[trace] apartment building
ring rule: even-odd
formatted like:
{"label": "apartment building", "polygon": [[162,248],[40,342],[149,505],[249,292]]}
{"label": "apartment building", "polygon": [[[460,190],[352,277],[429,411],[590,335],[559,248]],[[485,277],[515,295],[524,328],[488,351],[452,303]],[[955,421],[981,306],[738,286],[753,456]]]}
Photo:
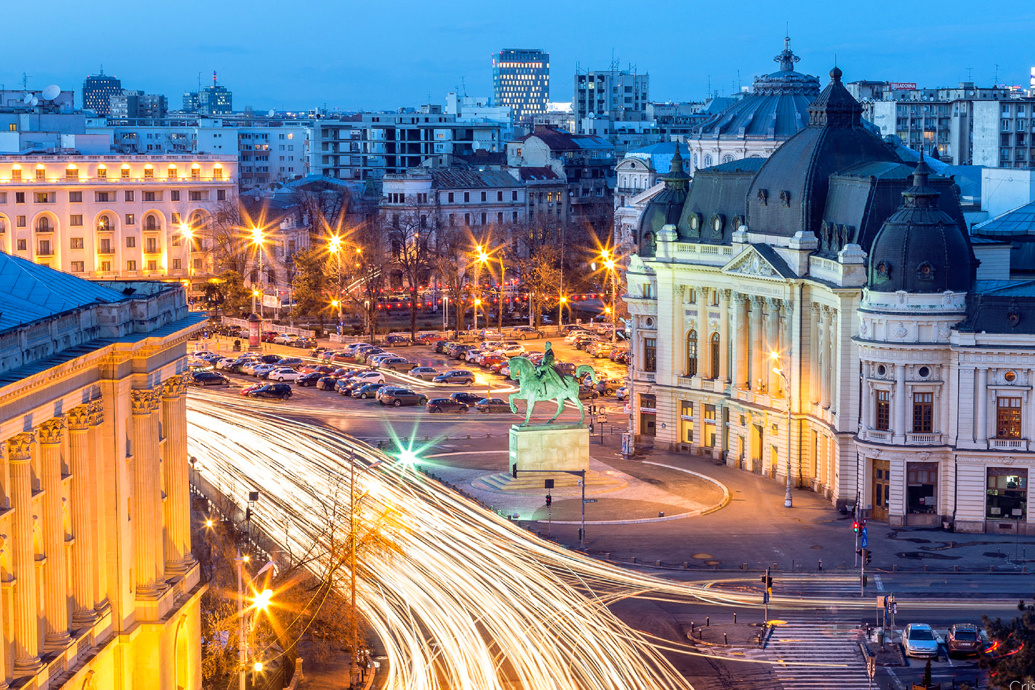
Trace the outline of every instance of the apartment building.
{"label": "apartment building", "polygon": [[1035,135],[1035,99],[1021,99],[976,101],[972,102],[972,161],[974,165],[1008,168],[1035,168],[1035,145],[1032,140]]}
{"label": "apartment building", "polygon": [[451,227],[483,228],[490,226],[501,227],[523,223],[527,216],[525,186],[521,180],[504,171],[482,171],[459,169],[433,169],[428,171],[411,170],[401,174],[385,175],[381,200],[381,214],[389,223],[416,222],[420,228]]}
{"label": "apartment building", "polygon": [[85,278],[186,278],[207,273],[213,269],[203,238],[191,243],[184,235],[185,226],[200,228],[219,203],[235,197],[238,165],[234,156],[196,155],[129,156],[113,155],[0,155],[0,251]]}
{"label": "apartment building", "polygon": [[504,49],[492,56],[494,96],[494,105],[511,108],[514,123],[531,123],[536,116],[546,113],[549,99],[549,53],[536,49]]}
{"label": "apartment building", "polygon": [[591,71],[575,74],[574,82],[573,112],[575,116],[576,133],[595,133],[588,128],[587,119],[602,120],[616,122],[639,122],[647,119],[646,111],[649,101],[649,75],[625,70],[612,69],[600,71]]}

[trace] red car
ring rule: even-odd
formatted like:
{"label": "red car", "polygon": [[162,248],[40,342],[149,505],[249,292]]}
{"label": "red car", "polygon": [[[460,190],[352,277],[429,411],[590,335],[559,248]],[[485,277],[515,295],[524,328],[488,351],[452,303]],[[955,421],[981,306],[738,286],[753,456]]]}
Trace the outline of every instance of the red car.
{"label": "red car", "polygon": [[274,331],[266,331],[261,334],[261,342],[268,342],[272,343],[274,339],[280,334]]}
{"label": "red car", "polygon": [[489,355],[484,357],[480,363],[483,368],[491,368],[493,365],[506,363],[508,361],[505,357],[497,355]]}

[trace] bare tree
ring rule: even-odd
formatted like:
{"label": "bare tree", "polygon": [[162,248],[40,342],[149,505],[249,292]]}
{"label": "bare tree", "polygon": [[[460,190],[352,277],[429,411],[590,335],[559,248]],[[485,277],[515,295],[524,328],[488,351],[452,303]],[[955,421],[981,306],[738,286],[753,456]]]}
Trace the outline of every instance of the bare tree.
{"label": "bare tree", "polygon": [[328,230],[338,235],[344,234],[343,226],[351,205],[351,193],[343,186],[339,187],[333,186],[329,183],[313,183],[303,188],[296,189],[293,195],[293,201],[298,214],[300,223],[309,227],[311,239],[315,241],[320,233]]}
{"label": "bare tree", "polygon": [[427,214],[427,210],[419,205],[411,212],[394,216],[387,220],[386,233],[390,246],[393,261],[401,270],[410,294],[410,328],[411,338],[415,338],[417,312],[420,302],[419,291],[421,283],[427,280],[432,258],[433,240],[437,225],[434,220],[434,215]]}
{"label": "bare tree", "polygon": [[469,229],[450,226],[440,228],[436,234],[435,251],[431,263],[432,270],[439,284],[443,289],[449,302],[453,305],[454,330],[458,334],[464,330],[466,317],[464,303],[469,292],[468,275],[470,256],[473,241]]}

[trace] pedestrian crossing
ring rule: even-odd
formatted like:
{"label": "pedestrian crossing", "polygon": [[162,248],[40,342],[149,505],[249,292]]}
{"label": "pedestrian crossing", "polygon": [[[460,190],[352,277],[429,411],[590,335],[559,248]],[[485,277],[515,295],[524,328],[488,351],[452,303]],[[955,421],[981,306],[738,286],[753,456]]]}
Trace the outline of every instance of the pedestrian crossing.
{"label": "pedestrian crossing", "polygon": [[792,597],[799,596],[840,598],[847,597],[858,597],[860,593],[860,582],[858,574],[791,574],[773,573],[773,595]]}
{"label": "pedestrian crossing", "polygon": [[861,632],[853,624],[826,620],[820,617],[788,616],[773,631],[765,650],[765,657],[774,663],[772,670],[773,676],[785,690],[865,690],[868,686],[866,665],[859,646]]}

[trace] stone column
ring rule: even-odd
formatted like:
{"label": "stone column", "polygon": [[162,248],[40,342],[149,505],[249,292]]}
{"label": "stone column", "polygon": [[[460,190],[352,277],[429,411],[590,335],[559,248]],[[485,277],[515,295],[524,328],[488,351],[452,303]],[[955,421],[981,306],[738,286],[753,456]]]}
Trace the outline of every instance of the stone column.
{"label": "stone column", "polygon": [[817,320],[819,309],[815,303],[811,303],[808,311],[809,325],[808,336],[809,356],[808,363],[809,371],[808,375],[809,387],[809,402],[816,405],[819,401],[819,391],[818,378],[820,370],[819,359],[819,350]]}
{"label": "stone column", "polygon": [[893,442],[899,444],[904,443],[907,430],[906,423],[906,389],[905,378],[906,370],[904,365],[895,365],[895,378],[894,401],[893,407],[894,411],[894,419],[892,427],[893,431]]}
{"label": "stone column", "polygon": [[750,364],[749,383],[752,390],[756,392],[760,392],[765,379],[763,366],[764,338],[762,327],[762,298],[756,297],[750,297]]}
{"label": "stone column", "polygon": [[174,376],[164,383],[162,393],[163,427],[166,435],[165,450],[162,462],[164,470],[166,492],[165,511],[165,527],[166,571],[171,574],[181,575],[187,571],[193,563],[190,545],[190,515],[189,470],[187,451],[186,405],[186,384],[180,376]]}
{"label": "stone column", "polygon": [[831,411],[836,413],[838,409],[839,393],[839,377],[840,359],[838,330],[838,311],[831,307],[829,314],[828,334],[829,364],[826,371]]}
{"label": "stone column", "polygon": [[866,397],[864,401],[863,408],[865,411],[865,417],[862,425],[864,430],[875,429],[876,409],[875,388],[872,381],[867,381],[865,392]]}
{"label": "stone column", "polygon": [[988,370],[985,368],[977,368],[975,396],[976,400],[976,443],[982,448],[987,447],[989,435],[988,426],[988,399],[987,380]]}
{"label": "stone column", "polygon": [[108,598],[108,554],[103,501],[108,500],[109,496],[105,486],[105,469],[102,434],[104,417],[102,400],[92,400],[88,405],[89,445],[90,490],[94,500],[89,502],[89,516],[94,543],[95,554],[92,564],[94,576],[94,587],[92,597],[93,608],[98,612],[102,612],[111,607]]}
{"label": "stone column", "polygon": [[90,413],[88,405],[81,405],[70,410],[68,416],[69,451],[71,476],[70,494],[71,498],[72,528],[75,539],[72,549],[72,590],[73,606],[72,623],[76,630],[90,626],[98,619],[94,607],[94,571],[98,566],[96,561],[94,525],[92,520],[94,499],[93,484],[94,480],[91,464],[92,447],[90,441]]}
{"label": "stone column", "polygon": [[41,482],[44,495],[42,502],[44,542],[47,561],[44,569],[45,651],[58,651],[67,647],[71,639],[68,633],[68,601],[64,517],[63,513],[62,444],[64,437],[65,421],[62,416],[45,421],[39,428]]}
{"label": "stone column", "polygon": [[816,373],[818,396],[818,400],[822,408],[829,408],[830,404],[829,392],[827,386],[827,374],[830,367],[828,339],[829,341],[829,333],[827,328],[828,316],[826,307],[821,306],[817,307],[817,326],[818,340],[817,344],[818,354],[818,369]]}
{"label": "stone column", "polygon": [[710,378],[710,365],[709,361],[710,347],[708,333],[708,288],[700,288],[696,291],[697,303],[697,376],[702,379]]}
{"label": "stone column", "polygon": [[158,432],[155,413],[160,405],[157,393],[149,389],[135,389],[131,392],[132,428],[133,494],[131,520],[133,524],[133,540],[135,587],[137,598],[156,598],[160,595],[161,575],[160,569],[165,567],[158,555],[163,546],[160,517],[162,508],[160,493],[158,450]]}
{"label": "stone column", "polygon": [[724,383],[728,383],[730,379],[729,342],[729,305],[730,291],[724,289],[719,291],[719,308],[720,312],[719,317],[719,333],[720,337],[719,352],[719,378]]}
{"label": "stone column", "polygon": [[733,380],[736,387],[746,389],[750,388],[750,376],[748,356],[749,344],[748,296],[737,293],[735,297],[735,334]]}
{"label": "stone column", "polygon": [[[780,309],[780,317],[782,321],[781,344],[780,351],[781,359],[781,363],[788,380],[788,386],[793,386],[793,381],[792,377],[794,369],[792,357],[797,356],[793,351],[793,326],[794,322],[793,315],[794,311],[790,302],[782,302]],[[790,391],[788,390],[782,393],[790,399]],[[782,385],[782,381],[778,377],[777,379]],[[797,404],[801,405],[800,399]]]}
{"label": "stone column", "polygon": [[12,521],[14,545],[12,558],[15,580],[13,597],[14,611],[13,646],[15,676],[34,675],[41,667],[39,656],[39,631],[33,533],[31,455],[36,436],[36,431],[15,435],[8,442],[11,477],[11,496],[14,513]]}
{"label": "stone column", "polygon": [[765,373],[763,377],[766,382],[766,392],[775,396],[779,390],[780,381],[778,376],[773,370],[775,363],[771,359],[771,352],[779,352],[779,301],[775,299],[768,299],[767,304],[766,333],[766,341],[763,364]]}

